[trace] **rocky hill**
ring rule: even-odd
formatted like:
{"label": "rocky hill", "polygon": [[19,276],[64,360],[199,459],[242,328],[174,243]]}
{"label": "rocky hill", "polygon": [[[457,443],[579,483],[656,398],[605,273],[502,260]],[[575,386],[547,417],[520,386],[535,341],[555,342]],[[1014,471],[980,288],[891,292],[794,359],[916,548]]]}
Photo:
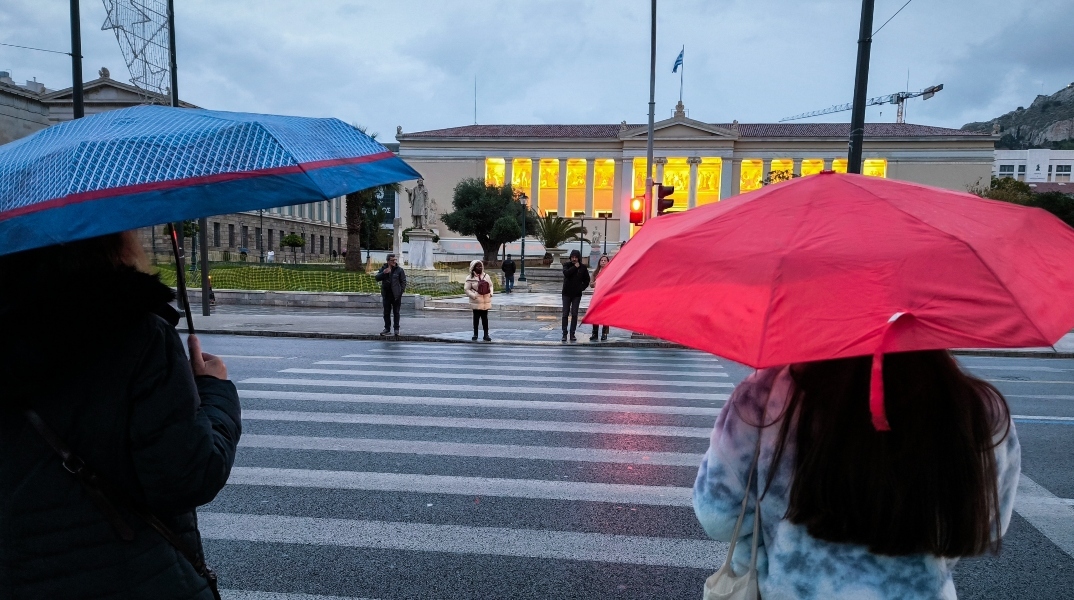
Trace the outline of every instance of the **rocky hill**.
{"label": "rocky hill", "polygon": [[979,132],[994,132],[1001,133],[1002,137],[996,144],[996,148],[1011,149],[1042,148],[1065,149],[1074,149],[1074,82],[1050,96],[1038,95],[1028,108],[1022,107],[989,121],[969,123],[963,126],[963,130]]}

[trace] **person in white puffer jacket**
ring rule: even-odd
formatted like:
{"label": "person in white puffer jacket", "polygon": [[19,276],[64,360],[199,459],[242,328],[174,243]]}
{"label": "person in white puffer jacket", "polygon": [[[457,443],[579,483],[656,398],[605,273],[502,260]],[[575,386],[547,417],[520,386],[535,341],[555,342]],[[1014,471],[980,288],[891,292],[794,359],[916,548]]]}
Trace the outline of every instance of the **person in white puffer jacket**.
{"label": "person in white puffer jacket", "polygon": [[473,312],[473,341],[477,341],[479,320],[483,327],[484,341],[490,341],[488,321],[488,313],[492,305],[493,288],[492,279],[484,270],[483,263],[479,260],[475,260],[470,263],[470,273],[464,284],[464,289],[469,299],[469,304]]}

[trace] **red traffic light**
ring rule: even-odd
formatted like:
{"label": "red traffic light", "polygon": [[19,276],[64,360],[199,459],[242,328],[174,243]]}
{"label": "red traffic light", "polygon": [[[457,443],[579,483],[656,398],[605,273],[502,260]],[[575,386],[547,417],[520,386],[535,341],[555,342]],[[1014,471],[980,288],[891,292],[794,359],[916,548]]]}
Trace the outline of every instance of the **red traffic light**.
{"label": "red traffic light", "polygon": [[660,184],[656,184],[657,198],[657,214],[661,215],[674,206],[675,200],[669,196],[674,193],[674,186],[667,186]]}
{"label": "red traffic light", "polygon": [[631,200],[629,218],[631,224],[638,225],[642,225],[644,218],[644,198],[640,197],[636,197]]}

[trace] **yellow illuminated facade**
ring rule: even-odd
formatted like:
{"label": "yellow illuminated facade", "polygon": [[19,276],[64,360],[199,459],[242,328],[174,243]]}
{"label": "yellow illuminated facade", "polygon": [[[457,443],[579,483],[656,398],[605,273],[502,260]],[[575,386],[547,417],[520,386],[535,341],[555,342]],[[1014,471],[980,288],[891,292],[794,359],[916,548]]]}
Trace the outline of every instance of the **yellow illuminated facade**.
{"label": "yellow illuminated facade", "polygon": [[587,161],[584,159],[571,159],[567,161],[567,182],[566,215],[571,217],[580,216],[585,216],[586,172],[586,167]]}
{"label": "yellow illuminated facade", "polygon": [[539,197],[535,207],[539,214],[543,215],[549,213],[558,213],[558,201],[559,161],[555,159],[541,159],[539,173]]}
{"label": "yellow illuminated facade", "polygon": [[675,212],[686,210],[688,205],[688,190],[690,178],[690,169],[686,158],[668,158],[664,167],[662,184],[673,186],[675,189],[673,196],[674,204],[667,212]]}
{"label": "yellow illuminated facade", "polygon": [[486,185],[490,185],[500,187],[504,186],[505,170],[505,160],[502,158],[486,158],[485,163],[485,174],[484,178]]}
{"label": "yellow illuminated facade", "polygon": [[641,158],[635,158],[633,162],[633,197],[644,196],[645,192],[646,175],[645,174],[646,159],[643,157]]}
{"label": "yellow illuminated facade", "polygon": [[820,173],[824,168],[824,159],[803,159],[801,162],[801,175],[806,176]]}
{"label": "yellow illuminated facade", "polygon": [[772,159],[768,177],[774,182],[790,179],[793,174],[794,162],[792,159]]}
{"label": "yellow illuminated facade", "polygon": [[846,173],[847,171],[848,159],[834,159],[832,165],[832,171],[839,173]]}
{"label": "yellow illuminated facade", "polygon": [[873,176],[886,178],[886,168],[887,164],[885,159],[867,159],[863,161],[862,170],[862,174],[869,176]]}
{"label": "yellow illuminated facade", "polygon": [[513,159],[512,182],[512,186],[514,190],[528,194],[531,187],[532,171],[532,161],[529,159]]}
{"label": "yellow illuminated facade", "polygon": [[593,212],[592,217],[606,216],[610,217],[614,209],[614,183],[616,175],[614,159],[598,159],[595,162],[594,175]]}
{"label": "yellow illuminated facade", "polygon": [[720,186],[723,165],[721,158],[703,157],[697,169],[697,189],[696,204],[699,206],[720,201]]}
{"label": "yellow illuminated facade", "polygon": [[740,193],[756,190],[762,187],[762,180],[764,176],[763,169],[763,161],[759,159],[743,159],[741,162],[740,179]]}

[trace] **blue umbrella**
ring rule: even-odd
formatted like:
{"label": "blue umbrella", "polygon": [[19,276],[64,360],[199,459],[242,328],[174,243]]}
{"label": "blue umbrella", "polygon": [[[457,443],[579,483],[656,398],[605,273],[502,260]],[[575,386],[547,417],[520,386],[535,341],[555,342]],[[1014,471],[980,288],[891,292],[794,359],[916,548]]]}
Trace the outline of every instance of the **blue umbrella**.
{"label": "blue umbrella", "polygon": [[[149,106],[141,106],[104,113],[58,125],[0,147],[0,255],[158,224],[221,214],[330,199],[359,190],[420,177],[416,171],[370,137],[337,119],[320,119]],[[182,268],[177,269],[179,294],[185,296]],[[184,302],[189,331],[194,332],[188,303]]]}

